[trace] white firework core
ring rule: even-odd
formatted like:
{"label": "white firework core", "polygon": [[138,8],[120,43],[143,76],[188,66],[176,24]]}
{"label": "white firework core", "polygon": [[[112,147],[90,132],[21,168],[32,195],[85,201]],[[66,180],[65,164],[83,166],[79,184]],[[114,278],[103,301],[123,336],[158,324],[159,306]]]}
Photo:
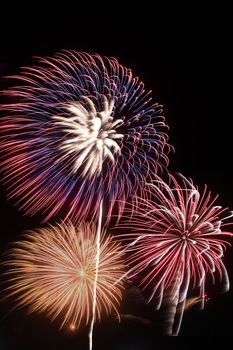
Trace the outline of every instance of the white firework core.
{"label": "white firework core", "polygon": [[62,141],[60,148],[61,155],[58,161],[65,160],[74,160],[72,170],[75,174],[82,166],[81,177],[87,176],[90,178],[94,175],[100,175],[105,159],[109,160],[114,164],[116,160],[116,155],[121,153],[121,149],[117,141],[123,138],[123,134],[117,133],[116,128],[120,126],[124,120],[111,117],[114,105],[114,100],[109,102],[106,96],[102,95],[102,108],[101,112],[98,112],[94,104],[90,98],[83,96],[87,106],[87,109],[80,103],[74,103],[67,106],[68,111],[72,113],[73,116],[68,117],[60,116],[54,116],[53,119],[55,120],[56,124],[63,128],[61,129],[66,135]]}

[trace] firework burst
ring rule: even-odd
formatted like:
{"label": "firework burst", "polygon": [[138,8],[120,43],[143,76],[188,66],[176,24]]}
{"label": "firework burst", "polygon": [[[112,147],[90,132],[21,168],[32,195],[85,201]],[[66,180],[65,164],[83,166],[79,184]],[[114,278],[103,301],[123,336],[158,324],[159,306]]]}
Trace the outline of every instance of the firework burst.
{"label": "firework burst", "polygon": [[142,288],[150,292],[149,301],[156,300],[158,310],[164,301],[171,304],[169,327],[168,333],[171,334],[177,305],[179,304],[179,317],[173,334],[178,334],[188,292],[195,289],[197,296],[203,308],[206,295],[205,286],[208,276],[210,276],[214,284],[217,273],[222,283],[224,292],[229,289],[229,281],[227,272],[222,260],[227,244],[227,237],[232,236],[230,232],[224,230],[224,220],[232,216],[220,218],[226,210],[215,204],[217,197],[212,198],[205,185],[202,195],[191,181],[182,176],[180,183],[171,175],[169,186],[159,179],[152,184],[147,185],[147,199],[137,198],[137,209],[134,208],[134,214],[130,221],[122,223],[121,227],[131,229],[131,233],[119,237],[131,241],[126,245],[129,256],[128,262],[132,266],[128,276],[140,276],[140,284]]}
{"label": "firework burst", "polygon": [[[6,290],[7,298],[16,297],[18,307],[28,306],[29,312],[44,312],[52,320],[59,319],[61,327],[67,326],[72,330],[77,329],[82,321],[87,324],[91,320],[94,289],[96,274],[96,224],[83,222],[76,227],[69,223],[63,223],[53,227],[44,228],[29,232],[25,236],[25,240],[15,243],[13,248],[9,252],[9,260],[5,263],[7,267],[6,273],[9,285]],[[120,245],[112,240],[110,236],[106,236],[106,232],[102,232],[100,246],[98,277],[96,288],[96,317],[99,321],[103,313],[108,314],[113,311],[118,314],[118,307],[121,299],[123,288],[123,282],[115,283],[123,274],[124,268],[122,251]]]}
{"label": "firework burst", "polygon": [[0,124],[1,138],[1,166],[9,197],[17,199],[18,206],[27,214],[32,215],[39,211],[45,213],[45,221],[63,210],[66,217],[76,222],[81,218],[85,218],[89,215],[95,220],[99,215],[99,204],[103,199],[106,204],[105,217],[109,217],[117,198],[121,204],[117,209],[118,217],[122,212],[125,200],[132,194],[142,191],[142,181],[168,164],[167,152],[169,148],[167,143],[166,126],[161,115],[162,106],[151,101],[151,92],[144,89],[144,85],[137,77],[133,77],[131,70],[124,67],[115,59],[71,51],[63,51],[50,58],[40,58],[39,66],[23,68],[22,73],[11,78],[16,79],[19,84],[2,93],[9,99],[9,103],[1,106],[4,114]]}

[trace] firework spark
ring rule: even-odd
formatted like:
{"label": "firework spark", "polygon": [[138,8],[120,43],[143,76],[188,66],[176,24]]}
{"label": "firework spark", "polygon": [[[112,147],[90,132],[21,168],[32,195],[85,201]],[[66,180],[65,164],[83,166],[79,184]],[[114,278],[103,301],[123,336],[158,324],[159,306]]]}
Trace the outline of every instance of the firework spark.
{"label": "firework spark", "polygon": [[227,237],[233,234],[223,229],[225,225],[224,220],[230,217],[221,218],[221,214],[227,210],[215,205],[217,196],[213,199],[205,187],[202,195],[191,181],[180,175],[181,179],[180,185],[174,176],[170,176],[171,185],[169,186],[159,179],[147,187],[147,199],[138,198],[137,202],[138,206],[134,211],[134,215],[129,222],[124,221],[121,226],[133,231],[128,234],[119,237],[131,241],[126,245],[130,256],[128,261],[132,268],[128,274],[129,277],[135,275],[140,276],[140,284],[143,289],[151,291],[149,301],[156,300],[158,310],[164,301],[171,304],[170,317],[168,333],[171,334],[176,310],[178,305],[179,314],[176,326],[172,334],[178,334],[188,293],[191,289],[196,291],[202,308],[206,297],[205,284],[209,275],[214,284],[217,273],[226,292],[229,288],[229,281],[227,272],[222,260],[223,255],[227,245]]}
{"label": "firework spark", "polygon": [[[7,297],[15,297],[17,301],[17,306],[22,307],[27,306],[30,312],[45,312],[52,321],[58,319],[60,323],[60,328],[67,326],[72,330],[77,329],[82,321],[88,324],[92,316],[92,307],[94,295],[94,287],[96,276],[96,224],[83,222],[75,228],[71,223],[63,223],[53,227],[44,228],[29,232],[25,236],[25,240],[16,243],[9,253],[9,260],[5,263],[7,267],[6,274],[8,278]],[[123,257],[120,245],[112,240],[111,236],[102,231],[100,246],[98,277],[96,284],[96,317],[99,321],[103,313],[108,314],[112,311],[118,314],[118,307],[121,299],[123,288],[123,282],[115,284],[124,271]]]}
{"label": "firework spark", "polygon": [[11,77],[17,80],[18,85],[2,93],[9,99],[9,103],[1,106],[4,114],[0,124],[2,157],[0,162],[9,197],[17,199],[18,206],[27,214],[32,215],[39,211],[45,213],[45,221],[59,213],[77,223],[80,218],[85,219],[89,216],[94,220],[99,217],[99,204],[103,199],[106,204],[105,217],[110,217],[114,204],[121,203],[117,210],[119,217],[122,212],[125,200],[137,191],[142,191],[142,181],[168,164],[167,152],[170,148],[167,143],[166,126],[161,115],[162,106],[151,101],[151,92],[144,89],[144,85],[137,77],[133,77],[131,70],[124,67],[115,59],[71,51],[63,51],[50,58],[41,58],[39,66],[24,68],[21,75]]}

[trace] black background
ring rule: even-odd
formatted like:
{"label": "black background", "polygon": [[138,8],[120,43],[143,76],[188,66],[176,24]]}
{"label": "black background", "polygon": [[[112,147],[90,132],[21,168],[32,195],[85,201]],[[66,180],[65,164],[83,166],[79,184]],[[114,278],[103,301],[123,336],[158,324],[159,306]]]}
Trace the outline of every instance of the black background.
{"label": "black background", "polygon": [[[145,82],[147,89],[152,89],[154,99],[163,104],[167,123],[170,127],[170,143],[175,146],[176,152],[170,155],[170,171],[179,172],[193,179],[196,184],[207,184],[214,193],[220,193],[220,205],[233,208],[232,129],[231,125],[232,111],[230,96],[232,78],[230,64],[232,57],[230,53],[231,31],[231,9],[227,2],[222,2],[221,7],[211,2],[204,7],[187,1],[188,5],[163,2],[155,2],[153,7],[141,6],[135,11],[135,6],[128,9],[117,3],[99,5],[97,12],[90,3],[85,9],[73,5],[63,4],[58,14],[55,9],[49,10],[38,3],[32,8],[16,9],[12,15],[12,9],[3,10],[1,14],[0,74],[4,75],[15,72],[18,66],[30,64],[32,56],[50,55],[62,48],[117,57],[120,63],[131,68]],[[1,302],[0,327],[0,350],[37,349],[87,349],[87,330],[83,329],[78,335],[58,332],[55,326],[41,316],[27,316],[23,311],[14,311],[8,315],[10,305]],[[156,338],[154,330],[155,324],[148,326],[131,321],[124,321],[119,325],[110,318],[95,328],[94,349],[133,350],[161,349],[166,341]],[[215,295],[206,305],[205,311],[199,312],[191,309],[185,314],[180,336],[230,336],[233,331],[233,293],[232,289],[226,294],[217,294],[217,287]],[[3,187],[1,187],[1,200],[0,204],[1,220],[0,230],[1,252],[7,248],[10,241],[15,240],[23,230],[40,225],[40,218],[32,218],[24,217],[6,201]],[[229,249],[224,260],[233,284],[232,249]]]}

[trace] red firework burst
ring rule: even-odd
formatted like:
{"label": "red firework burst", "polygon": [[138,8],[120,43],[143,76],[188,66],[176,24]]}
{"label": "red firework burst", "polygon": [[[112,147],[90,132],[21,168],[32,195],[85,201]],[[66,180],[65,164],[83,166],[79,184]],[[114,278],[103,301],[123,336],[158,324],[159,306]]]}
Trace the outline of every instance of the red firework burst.
{"label": "red firework burst", "polygon": [[132,218],[127,223],[126,219],[120,226],[131,230],[131,233],[121,236],[121,238],[131,241],[126,245],[129,256],[128,260],[131,266],[128,276],[140,275],[140,284],[142,288],[150,291],[150,299],[157,300],[157,309],[159,309],[168,292],[176,304],[181,303],[179,307],[180,317],[174,333],[178,333],[189,289],[198,289],[198,297],[203,308],[206,295],[205,288],[207,276],[211,276],[214,284],[217,272],[225,292],[229,289],[229,281],[227,271],[222,260],[226,247],[229,243],[227,237],[232,236],[232,232],[224,231],[224,220],[232,216],[232,214],[222,218],[222,214],[227,210],[214,204],[218,196],[213,198],[205,185],[202,195],[191,181],[180,175],[181,181],[177,181],[175,177],[170,176],[170,185],[165,184],[159,177],[153,184],[148,185],[146,190],[147,198],[137,198],[137,205]]}

